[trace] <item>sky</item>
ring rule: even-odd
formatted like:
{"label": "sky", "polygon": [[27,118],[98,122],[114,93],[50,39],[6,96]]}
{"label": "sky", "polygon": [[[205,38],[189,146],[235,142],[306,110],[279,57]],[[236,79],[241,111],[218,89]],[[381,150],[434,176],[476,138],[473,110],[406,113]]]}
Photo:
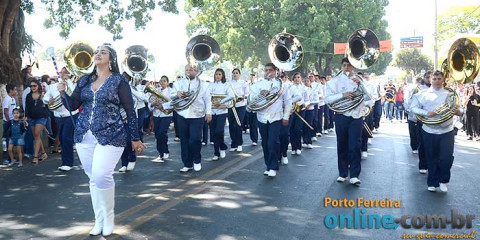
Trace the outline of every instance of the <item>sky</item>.
{"label": "sky", "polygon": [[[72,31],[70,37],[65,40],[59,36],[60,28],[45,29],[43,25],[44,20],[48,15],[39,0],[33,0],[35,7],[35,13],[31,15],[26,15],[25,26],[26,30],[39,43],[35,49],[37,53],[44,52],[47,47],[62,48],[77,40],[88,40],[95,46],[105,42],[111,42],[119,55],[119,60],[123,58],[123,50],[132,45],[143,45],[149,49],[149,53],[155,55],[156,63],[153,67],[154,74],[146,77],[150,80],[159,79],[161,75],[166,75],[172,78],[179,67],[186,63],[185,50],[188,40],[185,27],[189,18],[183,10],[184,0],[180,0],[178,4],[180,12],[178,15],[169,13],[165,13],[158,10],[152,13],[153,19],[147,25],[146,29],[141,31],[135,31],[132,22],[124,22],[123,39],[113,42],[112,35],[96,24],[89,24],[81,23]],[[424,46],[422,50],[433,58],[433,40],[435,13],[435,0],[391,0],[386,10],[386,19],[389,25],[387,29],[390,33],[393,46],[396,50],[400,49],[400,38],[404,37],[419,36],[424,36]],[[442,13],[452,6],[475,5],[480,5],[480,0],[437,0],[438,14]],[[51,75],[53,71],[53,63],[51,69],[45,68]],[[44,72],[34,72],[36,76]]]}

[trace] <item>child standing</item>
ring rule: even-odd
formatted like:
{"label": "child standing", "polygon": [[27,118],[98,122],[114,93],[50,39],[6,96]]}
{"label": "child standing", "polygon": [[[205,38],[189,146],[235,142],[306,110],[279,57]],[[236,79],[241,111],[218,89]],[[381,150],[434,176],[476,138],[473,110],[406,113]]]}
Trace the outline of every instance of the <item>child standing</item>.
{"label": "child standing", "polygon": [[14,158],[13,151],[14,146],[17,148],[18,162],[18,167],[22,167],[23,165],[22,159],[23,155],[22,151],[22,147],[25,143],[24,144],[23,134],[25,133],[28,123],[23,119],[21,115],[22,115],[21,110],[17,108],[13,110],[13,119],[8,122],[5,128],[3,139],[9,139],[8,144],[8,151],[10,159],[10,163],[9,166],[12,166],[16,162]]}

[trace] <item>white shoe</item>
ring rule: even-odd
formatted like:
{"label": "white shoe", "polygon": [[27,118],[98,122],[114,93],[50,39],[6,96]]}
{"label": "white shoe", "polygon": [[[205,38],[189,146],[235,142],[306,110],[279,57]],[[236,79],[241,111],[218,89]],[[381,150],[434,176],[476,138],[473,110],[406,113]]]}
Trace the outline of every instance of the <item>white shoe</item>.
{"label": "white shoe", "polygon": [[194,170],[196,171],[200,171],[201,169],[201,164],[200,163],[196,164],[194,162]]}
{"label": "white shoe", "polygon": [[222,158],[222,159],[226,157],[226,153],[225,150],[220,150],[220,158]]}
{"label": "white shoe", "polygon": [[316,137],[312,137],[312,141],[317,141],[317,138]]}
{"label": "white shoe", "polygon": [[205,146],[207,144],[204,142],[202,142],[202,146]]}
{"label": "white shoe", "polygon": [[426,174],[427,173],[427,169],[421,169],[418,171],[422,174]]}
{"label": "white shoe", "polygon": [[434,187],[430,186],[426,189],[431,192],[435,192],[436,191],[436,187]]}
{"label": "white shoe", "polygon": [[346,181],[346,178],[340,177],[338,177],[336,181],[342,183]]}
{"label": "white shoe", "polygon": [[58,170],[67,172],[71,170],[72,168],[72,167],[64,165],[60,167],[58,167]]}
{"label": "white shoe", "polygon": [[308,145],[304,143],[303,145],[302,143],[302,148],[306,148],[307,146]]}
{"label": "white shoe", "polygon": [[256,142],[252,142],[253,147],[254,146],[257,146],[257,143]]}
{"label": "white shoe", "polygon": [[334,130],[335,129],[331,128],[330,127],[329,132],[333,132]]}
{"label": "white shoe", "polygon": [[90,187],[90,192],[92,204],[95,216],[95,224],[91,231],[89,233],[90,235],[95,236],[99,235],[102,233],[103,223],[103,209],[98,200],[97,192],[94,184],[90,184],[89,189]]}
{"label": "white shoe", "polygon": [[267,171],[263,171],[265,172],[262,174],[267,175],[269,174],[269,170],[265,170]]}
{"label": "white shoe", "polygon": [[230,152],[234,152],[237,151],[237,148],[230,148],[229,150]]}
{"label": "white shoe", "polygon": [[250,133],[250,129],[246,129],[246,132],[247,134]]}
{"label": "white shoe", "polygon": [[296,155],[296,151],[294,150],[292,150],[291,153],[291,155]]}
{"label": "white shoe", "polygon": [[350,184],[357,185],[361,183],[361,181],[357,178],[351,178],[350,180]]}
{"label": "white shoe", "polygon": [[98,205],[100,208],[101,215],[103,216],[103,220],[102,235],[104,236],[108,236],[112,234],[114,229],[114,207],[115,199],[114,201],[115,186],[108,189],[99,189],[93,185],[94,192],[95,190],[95,195]]}
{"label": "white shoe", "polygon": [[286,157],[282,157],[282,164],[287,165],[288,163],[288,158]]}
{"label": "white shoe", "polygon": [[214,145],[214,142],[210,142],[210,145]]}
{"label": "white shoe", "polygon": [[134,170],[136,162],[129,162],[127,166],[127,169],[125,170],[130,171]]}
{"label": "white shoe", "polygon": [[126,166],[123,166],[117,171],[122,172],[126,172],[127,168]]}
{"label": "white shoe", "polygon": [[312,149],[313,148],[312,144],[307,144],[306,148],[308,149]]}
{"label": "white shoe", "polygon": [[168,159],[169,157],[169,153],[164,153],[163,159]]}
{"label": "white shoe", "polygon": [[366,151],[362,151],[361,154],[361,159],[366,159],[368,157],[368,153]]}
{"label": "white shoe", "polygon": [[161,156],[158,156],[158,157],[150,161],[154,162],[158,162],[160,163],[164,162],[164,161]]}
{"label": "white shoe", "polygon": [[193,169],[194,168],[184,167],[181,169],[180,168],[180,172],[187,172]]}
{"label": "white shoe", "polygon": [[243,150],[242,146],[238,146],[237,148],[237,152],[242,152]]}
{"label": "white shoe", "polygon": [[372,143],[372,139],[370,137],[367,141],[368,145],[371,145]]}
{"label": "white shoe", "polygon": [[270,170],[268,174],[269,177],[275,177],[276,175],[276,170]]}
{"label": "white shoe", "polygon": [[443,192],[447,192],[448,191],[447,184],[445,183],[440,183],[440,190]]}
{"label": "white shoe", "polygon": [[179,142],[180,140],[180,138],[179,137],[175,137],[174,140],[174,141]]}
{"label": "white shoe", "polygon": [[297,149],[299,150],[296,150],[296,154],[299,155],[301,155],[301,150]]}
{"label": "white shoe", "polygon": [[219,157],[217,156],[215,156],[211,159],[214,161],[220,160],[219,159]]}
{"label": "white shoe", "polygon": [[418,150],[414,150],[413,149],[412,154],[418,154]]}
{"label": "white shoe", "polygon": [[324,130],[324,134],[328,134],[328,130]]}

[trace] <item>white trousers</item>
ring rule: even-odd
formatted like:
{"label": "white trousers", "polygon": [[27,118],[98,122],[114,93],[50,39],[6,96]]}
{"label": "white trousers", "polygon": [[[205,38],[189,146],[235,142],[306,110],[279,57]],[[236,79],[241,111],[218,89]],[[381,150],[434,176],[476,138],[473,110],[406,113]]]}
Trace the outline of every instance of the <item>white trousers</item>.
{"label": "white trousers", "polygon": [[90,184],[94,184],[98,189],[107,189],[115,186],[113,175],[114,170],[124,150],[124,147],[117,147],[109,145],[101,146],[90,130],[86,134],[82,142],[76,144],[76,149],[85,173],[89,178]]}

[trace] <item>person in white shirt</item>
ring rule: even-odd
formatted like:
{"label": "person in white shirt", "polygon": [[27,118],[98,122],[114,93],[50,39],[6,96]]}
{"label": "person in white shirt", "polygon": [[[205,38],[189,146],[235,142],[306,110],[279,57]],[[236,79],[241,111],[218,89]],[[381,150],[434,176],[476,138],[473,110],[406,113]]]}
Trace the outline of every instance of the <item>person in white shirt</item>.
{"label": "person in white shirt", "polygon": [[407,86],[405,90],[404,97],[404,105],[407,116],[407,120],[409,128],[410,146],[413,154],[417,154],[419,145],[419,134],[421,134],[421,128],[418,127],[418,121],[416,116],[411,110],[410,105],[412,101],[412,97],[417,93],[420,92],[420,88],[422,80],[422,77],[417,77],[414,81],[415,83]]}
{"label": "person in white shirt", "polygon": [[317,87],[316,88],[319,99],[317,115],[315,121],[315,128],[316,136],[321,137],[322,135],[324,124],[323,125],[324,119],[324,113],[326,114],[328,113],[325,113],[327,107],[325,104],[325,99],[324,101],[325,95],[325,88],[326,80],[325,76],[315,75],[315,82],[317,83]]}
{"label": "person in white shirt", "polygon": [[357,74],[365,79],[365,86],[370,94],[371,100],[365,101],[365,105],[366,105],[365,109],[369,109],[371,111],[364,118],[364,125],[362,131],[361,155],[362,159],[366,159],[368,156],[368,144],[371,143],[371,138],[373,138],[373,116],[372,112],[375,102],[377,98],[376,88],[375,84],[372,83],[370,79],[370,75],[359,72]]}
{"label": "person in white shirt", "polygon": [[284,88],[280,89],[281,81],[276,78],[278,69],[273,63],[266,63],[264,70],[265,74],[264,75],[265,79],[260,80],[251,85],[249,99],[251,100],[261,95],[265,95],[272,91],[282,91],[277,94],[281,94],[275,102],[269,106],[257,112],[257,118],[262,139],[262,145],[266,170],[263,174],[274,178],[279,168],[278,163],[280,156],[278,155],[280,142],[279,138],[280,134],[281,126],[287,126],[289,123],[289,118],[291,110],[291,101],[288,92],[288,88]]}
{"label": "person in white shirt", "polygon": [[[312,87],[310,78],[305,78],[304,80],[304,84],[306,91],[308,99],[305,102],[306,109],[305,112],[305,121],[311,126],[313,126],[314,117],[315,113],[315,107],[318,102],[318,93]],[[303,134],[303,144],[304,142],[306,148],[308,149],[312,149],[312,139],[315,135],[314,134],[314,130],[310,129],[307,125],[308,124],[303,124],[303,130],[302,128]]]}
{"label": "person in white shirt", "polygon": [[[258,140],[258,123],[256,113],[249,112],[247,111],[246,113],[248,125],[248,129],[247,130],[249,131],[251,142],[252,140],[252,146],[257,146]],[[255,74],[250,74],[250,81],[248,84],[248,89],[255,83],[256,79]]]}
{"label": "person in white shirt", "polygon": [[[7,84],[6,87],[7,94],[3,100],[2,102],[3,116],[3,132],[5,132],[6,131],[7,123],[9,123],[12,118],[13,120],[13,111],[17,106],[16,101],[14,97],[15,97],[17,93],[16,86],[13,84]],[[4,163],[5,165],[10,164],[10,160],[5,160]],[[7,144],[8,143],[8,139],[6,139]]]}
{"label": "person in white shirt", "polygon": [[[72,111],[70,116],[70,111],[62,104],[58,109],[52,110],[57,122],[57,135],[59,138],[62,151],[61,153],[62,159],[62,165],[57,169],[66,172],[71,170],[73,166],[74,160],[73,146],[74,144],[73,135],[74,137],[74,130],[78,115],[77,116],[78,110]],[[50,105],[54,103],[55,98],[60,98],[60,93],[57,88],[59,83],[52,83],[45,94],[44,101]],[[63,67],[60,72],[61,77],[61,81],[66,81],[69,89],[73,92],[75,85],[70,78],[70,74],[67,69]]]}
{"label": "person in white shirt", "polygon": [[197,78],[198,69],[188,64],[185,68],[186,75],[189,79],[180,79],[173,84],[173,89],[171,93],[171,98],[175,96],[182,97],[188,92],[195,92],[199,91],[198,95],[193,103],[185,109],[177,112],[178,114],[178,121],[181,149],[181,156],[184,167],[179,171],[183,172],[187,172],[193,169],[196,171],[201,171],[201,146],[202,128],[205,121],[210,122],[212,118],[211,101],[210,91],[207,83]]}
{"label": "person in white shirt", "polygon": [[[428,124],[424,123],[422,126],[422,141],[425,147],[428,171],[427,186],[427,190],[432,192],[436,191],[436,187],[440,187],[441,192],[447,192],[447,184],[449,183],[451,174],[450,170],[453,164],[454,156],[453,157],[455,139],[454,130],[453,117],[442,123],[438,124]],[[445,79],[442,71],[435,71],[432,76],[431,87],[428,89],[415,94],[411,105],[411,109],[415,114],[428,118],[426,119],[437,117],[436,109],[445,102],[451,91],[444,88]],[[460,106],[455,106],[450,112],[454,115],[459,116],[463,114],[463,108],[457,108]]]}
{"label": "person in white shirt", "polygon": [[[227,115],[228,110],[225,108],[221,108],[221,105],[233,100],[235,97],[233,90],[226,81],[225,73],[223,69],[216,69],[214,76],[214,83],[210,84],[210,90],[211,94],[227,95],[227,97],[219,101],[212,102],[212,120],[210,123],[210,130],[212,134],[212,138],[211,139],[214,143],[214,157],[211,159],[215,161],[221,158],[225,158],[227,146],[224,141],[224,132]],[[237,124],[235,120],[235,122],[230,124]]]}
{"label": "person in white shirt", "polygon": [[[290,128],[290,139],[292,151],[291,154],[294,155],[300,155],[302,146],[301,140],[303,131],[303,122],[298,115],[305,119],[305,109],[303,108],[296,114],[292,114]],[[309,99],[308,94],[305,87],[302,83],[302,77],[300,73],[296,72],[293,76],[293,80],[294,84],[290,87],[290,91],[298,92],[298,94],[302,97],[296,104],[300,105],[304,105],[309,103]]]}
{"label": "person in white shirt", "polygon": [[230,84],[233,90],[237,97],[242,98],[242,101],[236,102],[235,107],[238,117],[240,121],[240,127],[235,119],[232,109],[228,109],[229,132],[232,141],[231,143],[231,147],[230,151],[233,152],[234,151],[241,152],[242,150],[243,141],[242,126],[241,126],[245,116],[246,108],[245,109],[246,102],[245,98],[249,95],[246,81],[240,79],[241,73],[239,69],[235,68],[232,72],[233,79]]}
{"label": "person in white shirt", "polygon": [[[337,149],[339,176],[337,179],[338,182],[345,182],[346,178],[350,175],[350,183],[356,185],[360,184],[359,176],[361,171],[361,137],[363,126],[363,119],[362,110],[364,106],[364,102],[361,102],[357,107],[343,113],[337,113],[334,115],[335,125],[335,130],[337,138]],[[344,74],[340,74],[327,83],[325,102],[329,105],[345,98],[352,98],[356,89],[359,87],[359,82],[362,80],[353,74],[354,67],[350,63],[348,58],[343,58],[341,62],[342,64],[342,70]],[[366,93],[364,95],[364,101],[369,100]]]}
{"label": "person in white shirt", "polygon": [[[156,141],[156,146],[159,156],[155,159],[151,161],[156,162],[164,162],[164,159],[168,158],[170,153],[168,147],[168,129],[173,118],[173,114],[170,109],[171,109],[170,102],[162,103],[156,102],[149,104],[149,108],[153,111],[154,126],[154,130]],[[168,76],[162,76],[160,80],[160,87],[156,89],[166,97],[170,97],[172,89],[168,87],[169,81]]]}
{"label": "person in white shirt", "polygon": [[[292,121],[291,122],[292,117],[290,114],[289,120],[289,124],[285,126],[283,124],[281,127],[279,139],[280,139],[280,155],[282,164],[287,165],[288,163],[288,159],[287,154],[288,150],[288,146],[290,142],[290,129]],[[280,79],[283,83],[283,88],[287,88],[291,104],[293,104],[301,100],[302,98],[298,92],[294,91],[290,91],[290,88],[292,84],[289,80],[287,75],[285,72],[281,72],[283,73],[280,73]]]}

